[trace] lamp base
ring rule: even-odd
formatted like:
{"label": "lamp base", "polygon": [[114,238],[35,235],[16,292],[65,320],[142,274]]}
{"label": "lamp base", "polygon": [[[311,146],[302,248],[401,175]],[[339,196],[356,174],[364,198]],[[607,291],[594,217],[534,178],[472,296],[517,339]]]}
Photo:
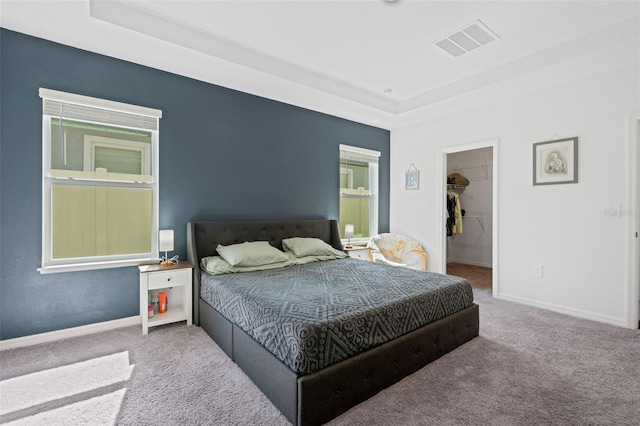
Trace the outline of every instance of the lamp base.
{"label": "lamp base", "polygon": [[169,261],[164,261],[159,264],[162,266],[172,266],[173,264],[173,262]]}

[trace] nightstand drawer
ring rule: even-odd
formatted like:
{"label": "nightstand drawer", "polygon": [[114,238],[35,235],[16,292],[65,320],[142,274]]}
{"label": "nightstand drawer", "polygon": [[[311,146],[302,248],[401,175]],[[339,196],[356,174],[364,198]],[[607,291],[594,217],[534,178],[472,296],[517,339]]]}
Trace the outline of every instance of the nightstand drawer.
{"label": "nightstand drawer", "polygon": [[187,285],[189,281],[189,275],[193,271],[190,269],[184,269],[175,271],[157,272],[149,275],[148,280],[148,289],[150,290],[170,287]]}
{"label": "nightstand drawer", "polygon": [[355,248],[348,249],[346,250],[349,256],[349,257],[364,260],[369,260],[369,249],[365,247],[353,247]]}

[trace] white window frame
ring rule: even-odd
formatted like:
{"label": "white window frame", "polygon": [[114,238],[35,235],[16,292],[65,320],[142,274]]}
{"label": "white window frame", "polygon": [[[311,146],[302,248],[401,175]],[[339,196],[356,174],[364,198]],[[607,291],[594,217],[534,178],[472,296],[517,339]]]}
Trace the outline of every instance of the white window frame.
{"label": "white window frame", "polygon": [[[364,148],[340,144],[339,147],[340,154],[339,158],[342,158],[342,152],[345,151],[358,157],[366,158],[370,159],[368,168],[369,172],[370,209],[369,220],[369,230],[370,236],[366,237],[350,238],[350,243],[364,243],[368,242],[371,236],[378,235],[379,192],[379,159],[381,152]],[[350,186],[353,186],[352,175],[350,175]],[[348,240],[344,237],[341,241],[345,244]],[[343,228],[345,224],[340,223],[339,226]],[[342,166],[339,173],[343,174]],[[342,228],[340,234],[345,230]]]}
{"label": "white window frame", "polygon": [[342,175],[346,175],[347,177],[347,188],[352,189],[353,187],[353,170],[347,168],[341,167],[340,170],[340,174]]}
{"label": "white window frame", "polygon": [[[155,109],[41,88],[38,95],[43,99],[42,129],[43,139],[42,176],[42,265],[38,270],[41,274],[110,268],[139,265],[158,261],[158,217],[159,203],[158,199],[159,189],[159,120],[162,116],[162,111]],[[63,259],[52,259],[52,206],[51,202],[52,186],[56,182],[64,182],[68,184],[104,186],[113,186],[133,188],[147,188],[152,190],[152,209],[151,250],[147,253],[141,253],[122,255],[94,256]],[[119,180],[115,181],[97,177],[86,177],[80,178],[65,176],[58,176],[51,172],[51,118],[59,119],[66,118],[81,121],[147,131],[151,133],[150,159],[147,163],[151,166],[150,179],[141,178],[137,180]],[[83,108],[89,111],[103,110],[105,119],[78,119],[73,117],[57,116],[45,112],[44,106],[47,101],[57,102],[64,106]],[[117,119],[109,120],[110,112],[124,120],[133,120],[128,125]],[[145,123],[138,126],[134,125],[138,121]]]}

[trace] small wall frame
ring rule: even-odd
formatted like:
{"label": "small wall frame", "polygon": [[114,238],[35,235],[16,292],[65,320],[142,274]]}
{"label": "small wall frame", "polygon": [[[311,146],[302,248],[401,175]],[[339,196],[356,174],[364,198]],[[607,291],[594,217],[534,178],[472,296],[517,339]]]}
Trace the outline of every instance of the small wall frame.
{"label": "small wall frame", "polygon": [[419,171],[412,162],[410,166],[405,175],[405,190],[419,190]]}
{"label": "small wall frame", "polygon": [[578,183],[578,137],[568,138],[536,143],[533,144],[533,185],[543,185],[573,183]]}

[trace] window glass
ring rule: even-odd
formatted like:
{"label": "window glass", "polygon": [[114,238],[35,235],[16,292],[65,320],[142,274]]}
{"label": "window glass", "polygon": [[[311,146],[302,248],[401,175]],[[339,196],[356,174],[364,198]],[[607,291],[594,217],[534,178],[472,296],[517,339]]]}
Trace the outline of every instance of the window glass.
{"label": "window glass", "polygon": [[[360,239],[365,240],[377,233],[378,175],[378,158],[380,154],[376,151],[372,151],[360,148],[340,145],[340,234],[342,238]],[[345,236],[345,227],[348,223],[354,226],[353,236]]]}
{"label": "window glass", "polygon": [[43,99],[43,228],[42,273],[124,266],[152,261],[158,257],[158,203],[157,166],[158,126],[162,111],[40,88],[40,95]]}
{"label": "window glass", "polygon": [[145,253],[151,253],[152,211],[152,190],[145,188],[131,188],[85,185],[75,185],[56,183],[52,185],[51,229],[52,233],[52,260]]}
{"label": "window glass", "polygon": [[151,131],[145,131],[105,125],[98,125],[71,120],[62,120],[52,117],[50,135],[51,140],[50,155],[51,176],[106,180],[127,180],[150,181],[152,173],[151,161],[152,157],[152,135]]}

